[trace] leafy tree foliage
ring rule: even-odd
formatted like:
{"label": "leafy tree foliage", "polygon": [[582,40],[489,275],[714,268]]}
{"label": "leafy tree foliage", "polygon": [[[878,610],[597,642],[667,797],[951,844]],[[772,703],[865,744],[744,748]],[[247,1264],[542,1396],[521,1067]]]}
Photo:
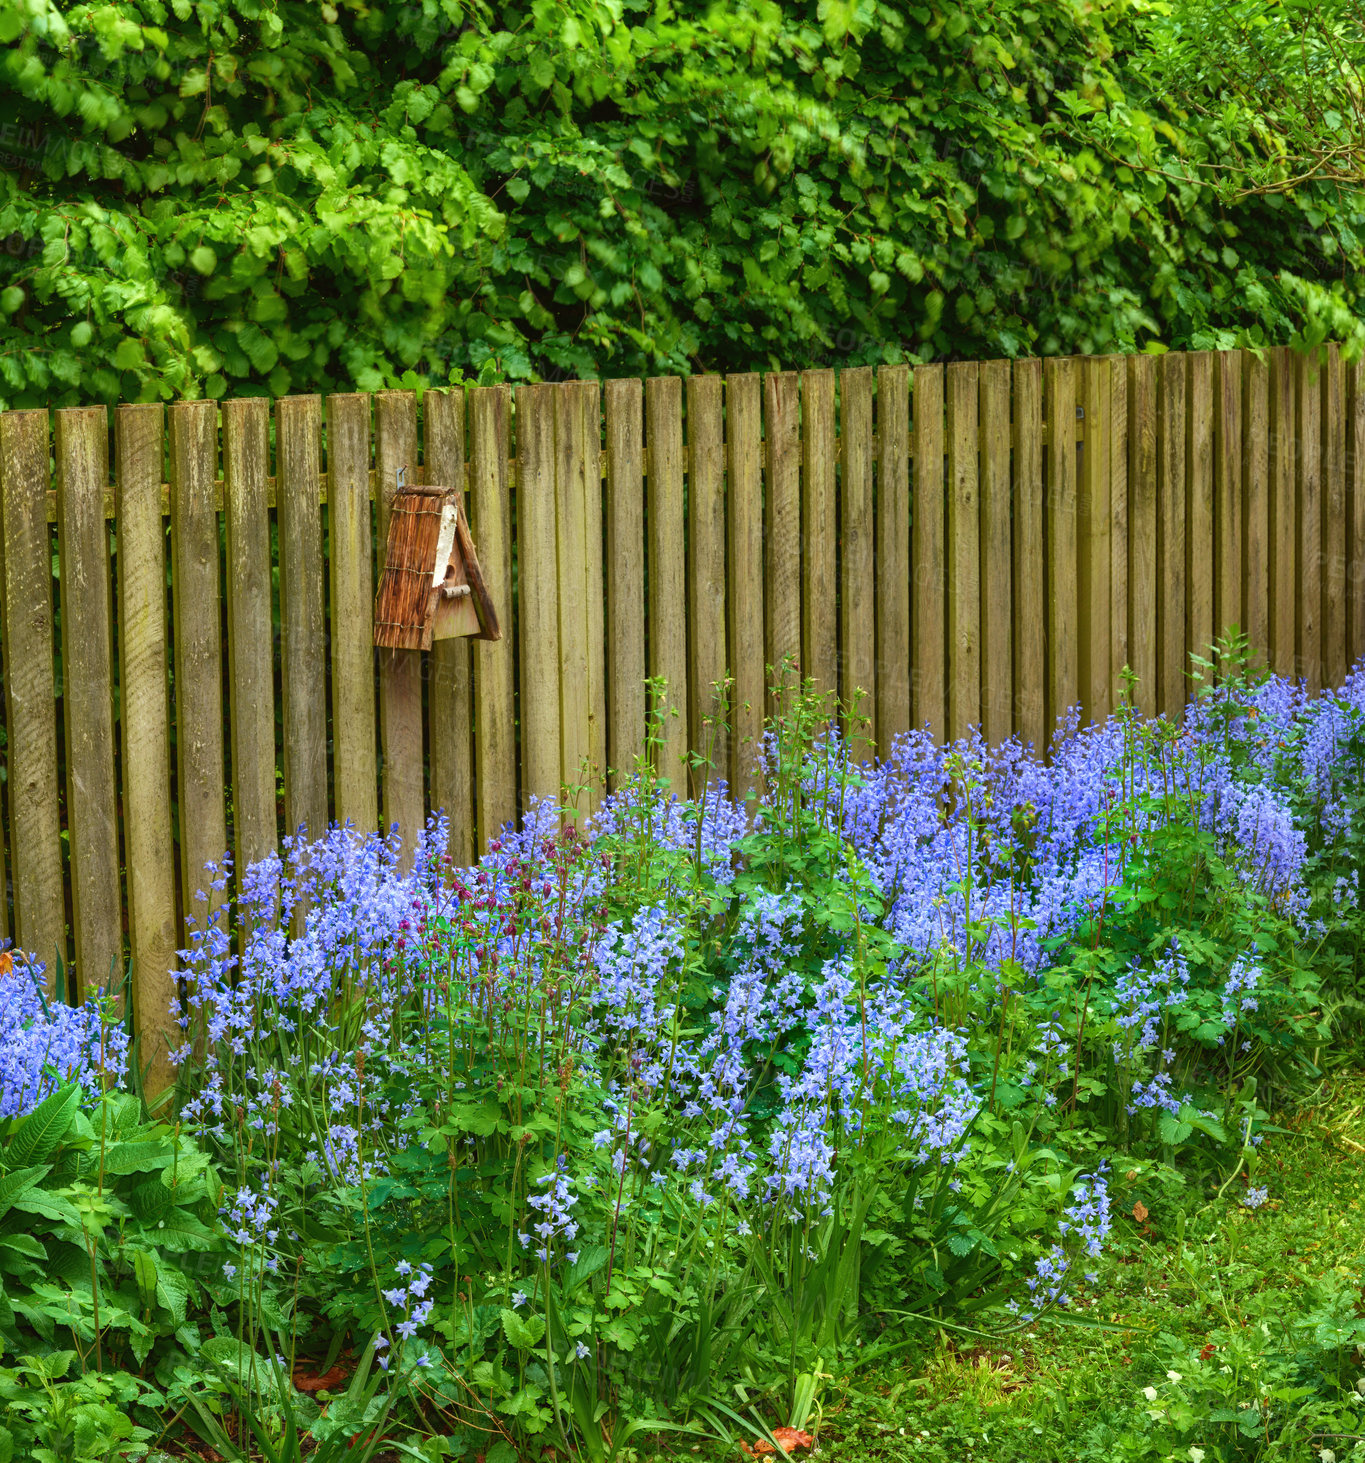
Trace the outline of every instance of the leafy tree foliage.
{"label": "leafy tree foliage", "polygon": [[[1250,92],[1216,66],[1188,66],[1191,11],[1134,0],[977,0],[694,3],[690,0],[274,0],[134,0],[85,4],[0,0],[0,404],[432,385],[455,379],[636,373],[1019,354],[1226,346],[1340,332],[1353,326],[1365,203],[1339,180],[1293,180],[1295,158],[1271,146]],[[1287,181],[1283,189],[1229,185],[1228,170],[1253,166]]]}

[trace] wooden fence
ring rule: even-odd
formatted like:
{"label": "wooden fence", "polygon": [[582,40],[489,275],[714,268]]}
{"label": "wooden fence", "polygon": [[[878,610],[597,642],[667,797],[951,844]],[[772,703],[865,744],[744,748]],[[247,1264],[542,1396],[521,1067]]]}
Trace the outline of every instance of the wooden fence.
{"label": "wooden fence", "polygon": [[[231,847],[239,867],[275,847],[280,832],[342,820],[414,830],[435,806],[450,814],[454,856],[466,861],[531,799],[585,780],[584,808],[644,746],[647,676],[666,678],[671,704],[661,767],[681,794],[718,681],[734,681],[723,771],[745,786],[765,707],[765,668],[792,660],[823,689],[863,693],[869,740],[881,751],[912,725],[954,738],[978,723],[991,740],[1016,732],[1039,744],[1068,706],[1103,718],[1125,664],[1136,670],[1141,708],[1176,713],[1185,701],[1187,656],[1237,622],[1280,670],[1330,685],[1365,648],[1365,402],[1361,371],[1329,347],[1315,359],[1279,351],[1019,361],[594,382],[405,393],[121,406],[0,414],[0,610],[6,786],[0,931],[43,958],[73,960],[77,989],[131,956],[136,1020],[148,1040],[166,1027],[176,948],[205,864]],[[464,486],[475,539],[505,628],[501,643],[443,641],[429,654],[372,649],[375,565],[399,468],[414,481]]]}

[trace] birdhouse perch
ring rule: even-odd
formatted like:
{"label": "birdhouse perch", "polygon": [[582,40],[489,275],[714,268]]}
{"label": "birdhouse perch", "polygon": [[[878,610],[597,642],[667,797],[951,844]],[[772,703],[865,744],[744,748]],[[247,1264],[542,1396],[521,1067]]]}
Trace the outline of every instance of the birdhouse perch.
{"label": "birdhouse perch", "polygon": [[437,486],[408,486],[401,477],[392,503],[385,555],[374,612],[374,644],[391,649],[430,649],[435,640],[471,635],[491,642],[501,638],[497,615],[480,568],[458,490]]}

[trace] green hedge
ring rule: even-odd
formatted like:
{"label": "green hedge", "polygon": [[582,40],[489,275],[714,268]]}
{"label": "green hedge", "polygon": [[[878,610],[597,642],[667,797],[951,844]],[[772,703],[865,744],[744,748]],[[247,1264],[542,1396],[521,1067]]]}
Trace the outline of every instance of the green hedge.
{"label": "green hedge", "polygon": [[446,0],[214,0],[77,5],[0,0],[0,405],[360,388],[494,379],[1239,345],[1339,331],[1353,313],[1364,209],[1359,195],[1318,184],[1235,201],[1199,164],[1245,154],[1257,118],[1205,91],[1166,96],[1159,56],[1172,20],[1139,2],[894,5],[876,0],[724,4],[567,0],[489,6]]}

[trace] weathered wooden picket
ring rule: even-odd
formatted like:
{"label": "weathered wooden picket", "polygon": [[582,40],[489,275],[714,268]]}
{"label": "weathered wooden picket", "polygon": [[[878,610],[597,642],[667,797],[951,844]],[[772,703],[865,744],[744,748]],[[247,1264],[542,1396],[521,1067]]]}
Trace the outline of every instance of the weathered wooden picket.
{"label": "weathered wooden picket", "polygon": [[[557,797],[567,782],[586,809],[645,746],[647,675],[667,680],[670,704],[660,768],[682,794],[718,682],[733,681],[722,772],[748,785],[772,668],[791,660],[821,688],[861,697],[867,748],[883,751],[908,727],[1041,741],[1068,706],[1103,718],[1131,664],[1142,710],[1177,712],[1187,696],[1187,656],[1237,622],[1280,670],[1332,685],[1365,649],[1365,400],[1361,370],[1329,348],[1314,358],[1276,351],[1022,361],[492,387],[450,392],[357,394],[116,408],[29,411],[0,414],[0,605],[6,778],[0,935],[93,983],[130,958],[145,1059],[168,1017],[176,949],[205,865],[231,847],[239,867],[274,847],[281,832],[343,820],[415,830],[432,807],[448,811],[454,856],[467,861],[533,797]],[[374,651],[371,618],[377,559],[399,468],[413,481],[460,487],[505,635],[501,642],[439,641],[430,653]]]}

